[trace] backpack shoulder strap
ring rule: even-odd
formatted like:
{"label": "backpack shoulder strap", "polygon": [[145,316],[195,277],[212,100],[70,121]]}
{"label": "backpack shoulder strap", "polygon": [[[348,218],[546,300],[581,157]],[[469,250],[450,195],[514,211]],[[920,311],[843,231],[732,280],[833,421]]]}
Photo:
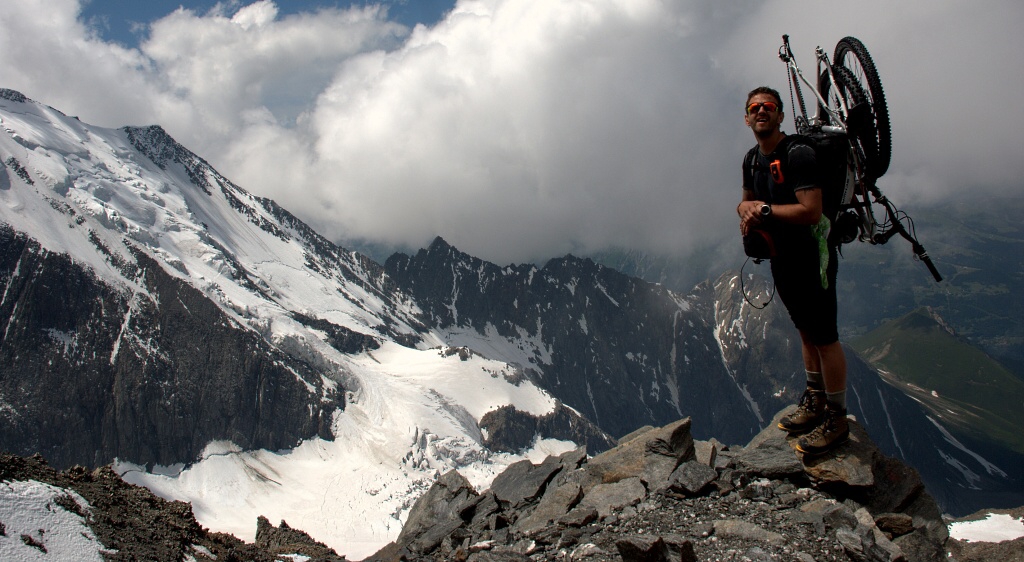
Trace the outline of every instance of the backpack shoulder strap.
{"label": "backpack shoulder strap", "polygon": [[[813,147],[811,139],[805,135],[795,134],[787,134],[779,141],[772,153],[779,155],[783,161],[783,167],[788,161],[789,150],[794,143],[801,143]],[[759,150],[759,146],[755,145],[747,153],[744,160],[744,170],[760,170],[765,167],[755,163],[755,151]]]}
{"label": "backpack shoulder strap", "polygon": [[779,143],[773,152],[778,158],[784,175],[789,166],[789,158],[791,149],[796,145],[801,144],[809,147],[815,151],[815,147],[811,138],[807,136],[799,134],[787,134]]}
{"label": "backpack shoulder strap", "polygon": [[756,145],[749,149],[744,158],[743,165],[744,169],[752,169],[755,155],[755,151],[759,149],[758,145]]}
{"label": "backpack shoulder strap", "polygon": [[[773,154],[778,155],[782,169],[784,170],[788,167],[789,153],[792,146],[797,143],[803,144],[809,146],[814,150],[813,140],[805,135],[795,134],[787,134],[782,138],[774,149]],[[760,146],[756,145],[747,152],[744,159],[743,168],[745,182],[748,178],[750,181],[749,185],[752,185],[753,176],[754,172],[768,172],[768,168],[756,162],[755,155]]]}
{"label": "backpack shoulder strap", "polygon": [[754,160],[755,162],[755,152],[759,149],[758,145],[754,145],[745,155],[743,162],[743,170],[744,186],[753,186],[753,175],[755,167]]}

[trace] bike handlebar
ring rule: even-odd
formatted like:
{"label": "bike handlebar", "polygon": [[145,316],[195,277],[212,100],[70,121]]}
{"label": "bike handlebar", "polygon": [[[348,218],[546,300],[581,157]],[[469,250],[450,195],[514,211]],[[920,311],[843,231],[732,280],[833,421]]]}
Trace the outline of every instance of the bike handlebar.
{"label": "bike handlebar", "polygon": [[893,207],[891,202],[879,193],[875,199],[885,207],[891,222],[889,230],[875,235],[872,241],[875,244],[884,244],[895,235],[898,234],[911,243],[912,250],[919,260],[923,262],[932,275],[936,282],[942,282],[942,277],[933,263],[925,249],[916,238],[916,237],[910,234],[899,220],[896,211]]}
{"label": "bike handlebar", "polygon": [[884,244],[898,233],[912,244],[912,250],[919,260],[923,262],[937,282],[941,282],[942,278],[925,249],[913,236],[911,236],[899,222],[894,222],[892,227],[884,233],[876,234],[872,242],[879,245]]}

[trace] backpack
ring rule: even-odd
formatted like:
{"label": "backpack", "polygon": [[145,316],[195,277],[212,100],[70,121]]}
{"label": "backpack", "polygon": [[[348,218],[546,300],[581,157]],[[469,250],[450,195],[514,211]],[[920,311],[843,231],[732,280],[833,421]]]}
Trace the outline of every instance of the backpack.
{"label": "backpack", "polygon": [[[808,134],[788,134],[779,143],[774,152],[781,157],[773,163],[767,172],[773,175],[773,180],[778,184],[785,181],[790,145],[798,142],[811,147],[814,151],[818,166],[822,192],[823,214],[833,224],[828,238],[829,244],[837,246],[852,241],[856,235],[856,225],[844,219],[842,202],[847,183],[849,143],[845,133],[835,133],[813,132]],[[745,178],[751,178],[755,171],[764,172],[764,167],[754,163],[756,145],[744,156],[743,171]],[[850,233],[850,226],[855,230]]]}

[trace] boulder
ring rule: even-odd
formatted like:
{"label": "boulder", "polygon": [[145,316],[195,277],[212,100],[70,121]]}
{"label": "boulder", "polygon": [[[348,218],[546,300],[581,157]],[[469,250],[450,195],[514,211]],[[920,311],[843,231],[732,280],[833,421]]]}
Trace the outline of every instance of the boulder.
{"label": "boulder", "polygon": [[458,471],[452,470],[442,475],[429,490],[413,504],[408,518],[398,538],[395,542],[399,550],[405,549],[415,553],[429,552],[438,546],[446,537],[465,523],[462,517],[463,511],[479,502],[479,496],[469,482]]}
{"label": "boulder", "polygon": [[710,441],[696,440],[694,442],[695,460],[700,463],[706,466],[715,467],[715,465],[721,445],[717,440],[711,439]]}
{"label": "boulder", "polygon": [[804,466],[800,459],[787,441],[787,433],[777,428],[777,422],[791,407],[776,415],[774,419],[744,447],[732,456],[736,469],[751,476],[758,476],[775,479],[779,479],[791,477],[804,477]]}
{"label": "boulder", "polygon": [[586,466],[586,474],[582,483],[585,492],[600,484],[609,484],[630,478],[638,478],[650,486],[662,486],[680,462],[694,458],[694,443],[690,432],[691,422],[689,417],[660,428],[655,428],[630,436],[617,446],[591,459]]}
{"label": "boulder", "polygon": [[567,484],[550,490],[543,497],[534,510],[524,517],[518,519],[513,527],[514,531],[522,534],[529,535],[546,527],[566,516],[570,511],[580,500],[583,496],[581,486],[576,483],[567,483]]}
{"label": "boulder", "polygon": [[562,467],[560,459],[555,457],[549,457],[539,465],[534,465],[528,460],[520,461],[511,465],[493,480],[490,488],[499,501],[514,507],[520,506],[525,502],[539,497],[543,492],[547,484]]}
{"label": "boulder", "polygon": [[908,534],[914,530],[913,518],[907,514],[899,513],[883,513],[876,517],[875,522],[879,529],[893,537],[897,537]]}
{"label": "boulder", "polygon": [[[818,457],[801,456],[808,475],[825,485],[840,483],[845,486],[866,487],[874,486],[875,481],[873,469],[881,453],[870,439],[861,425],[850,419],[850,439],[833,451]],[[785,438],[791,448],[795,451],[798,438],[794,436]]]}
{"label": "boulder", "polygon": [[578,505],[558,520],[559,524],[569,527],[582,527],[595,521],[600,517],[597,509],[592,506],[582,505]]}
{"label": "boulder", "polygon": [[785,544],[785,537],[778,533],[764,529],[758,526],[742,520],[734,519],[726,519],[714,522],[714,535],[721,537],[734,537],[756,542],[761,542],[780,545]]}
{"label": "boulder", "polygon": [[588,490],[580,505],[594,507],[601,517],[606,517],[622,507],[634,505],[638,503],[646,497],[647,491],[639,477],[634,477],[605,484],[599,484]]}
{"label": "boulder", "polygon": [[697,560],[692,541],[688,538],[677,535],[656,536],[650,535],[629,535],[617,541],[616,546],[620,556],[624,562],[696,562]]}
{"label": "boulder", "polygon": [[697,495],[718,478],[718,472],[706,464],[694,460],[682,463],[670,476],[667,481],[667,487],[669,491],[678,492],[687,495]]}
{"label": "boulder", "polygon": [[[918,472],[913,468],[898,460],[884,455],[859,423],[850,419],[850,440],[831,452],[815,457],[801,456],[805,472],[821,489],[827,490],[839,496],[852,499],[865,506],[872,514],[900,513],[929,520],[937,521],[941,519],[941,511],[934,499],[926,490]],[[786,437],[788,444],[795,451],[797,438]],[[936,540],[945,540],[944,536],[937,536]]]}

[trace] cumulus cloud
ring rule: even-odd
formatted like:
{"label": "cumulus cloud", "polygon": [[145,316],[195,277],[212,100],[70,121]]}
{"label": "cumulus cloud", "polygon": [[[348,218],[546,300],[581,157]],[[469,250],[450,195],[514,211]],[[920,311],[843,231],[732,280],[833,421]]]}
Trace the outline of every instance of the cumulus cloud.
{"label": "cumulus cloud", "polygon": [[137,50],[104,43],[79,21],[76,1],[26,0],[0,14],[0,55],[8,87],[104,126],[157,122],[247,190],[273,198],[331,238],[368,240],[419,247],[439,234],[464,251],[501,264],[617,246],[676,255],[735,236],[740,157],[754,141],[742,124],[742,101],[752,86],[769,83],[785,93],[784,68],[776,56],[782,33],[790,33],[800,64],[810,71],[816,44],[829,50],[841,36],[861,38],[877,60],[893,117],[894,164],[879,184],[904,207],[961,190],[1019,188],[1024,169],[1020,156],[1024,118],[1010,103],[1024,78],[1016,69],[1024,54],[1024,42],[1014,26],[1024,19],[1024,6],[987,0],[971,3],[921,1],[902,3],[868,0],[851,9],[827,4],[812,9],[797,1],[693,2],[678,0],[460,0],[436,26],[408,29],[388,21],[383,9],[327,10],[283,17],[269,0],[198,14],[182,8],[149,25],[149,37]]}
{"label": "cumulus cloud", "polygon": [[712,152],[722,137],[712,131],[720,125],[704,111],[722,104],[716,92],[698,87],[698,77],[706,73],[707,61],[686,56],[701,38],[662,3],[634,1],[618,3],[462,3],[444,22],[431,30],[418,29],[399,52],[370,54],[351,61],[319,101],[313,116],[318,155],[339,181],[322,185],[321,196],[343,208],[339,225],[382,237],[399,236],[422,240],[439,233],[467,252],[522,258],[618,244],[625,246],[661,243],[663,250],[711,226],[700,207],[735,196],[734,189],[723,199],[713,171],[687,166],[693,157]]}

